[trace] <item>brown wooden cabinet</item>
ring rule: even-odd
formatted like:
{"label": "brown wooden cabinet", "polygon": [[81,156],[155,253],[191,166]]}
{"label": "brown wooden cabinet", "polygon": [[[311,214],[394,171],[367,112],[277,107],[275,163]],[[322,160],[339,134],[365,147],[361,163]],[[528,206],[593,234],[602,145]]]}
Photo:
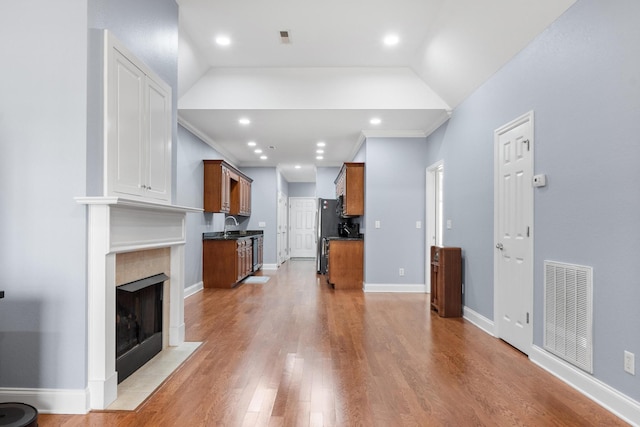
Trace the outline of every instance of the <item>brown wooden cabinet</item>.
{"label": "brown wooden cabinet", "polygon": [[328,252],[327,275],[327,280],[336,290],[349,289],[356,289],[361,290],[363,287],[363,278],[364,244],[363,240],[333,239],[329,241]]}
{"label": "brown wooden cabinet", "polygon": [[233,215],[247,216],[251,216],[251,190],[252,180],[222,160],[204,160],[204,208],[205,212],[225,213]]}
{"label": "brown wooden cabinet", "polygon": [[219,239],[203,240],[203,283],[205,288],[231,288],[253,272],[253,239],[250,237],[235,239]]}
{"label": "brown wooden cabinet", "polygon": [[461,248],[453,247],[443,247],[431,246],[431,308],[437,312],[442,317],[462,317],[462,288],[461,265]]}
{"label": "brown wooden cabinet", "polygon": [[351,216],[360,216],[364,215],[364,163],[357,163],[352,162],[348,163],[344,163],[338,176],[335,181],[337,198],[341,199],[342,203],[342,216],[348,217]]}

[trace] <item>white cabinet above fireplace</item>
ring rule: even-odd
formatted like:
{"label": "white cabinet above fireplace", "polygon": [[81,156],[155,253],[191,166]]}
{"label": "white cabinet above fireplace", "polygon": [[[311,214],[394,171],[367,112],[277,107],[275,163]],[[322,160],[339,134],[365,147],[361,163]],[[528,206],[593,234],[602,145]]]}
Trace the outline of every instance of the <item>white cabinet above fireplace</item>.
{"label": "white cabinet above fireplace", "polygon": [[171,163],[172,115],[171,88],[148,67],[138,59],[110,33],[105,30],[104,119],[105,139],[104,196],[113,196],[128,197],[135,199],[171,203]]}

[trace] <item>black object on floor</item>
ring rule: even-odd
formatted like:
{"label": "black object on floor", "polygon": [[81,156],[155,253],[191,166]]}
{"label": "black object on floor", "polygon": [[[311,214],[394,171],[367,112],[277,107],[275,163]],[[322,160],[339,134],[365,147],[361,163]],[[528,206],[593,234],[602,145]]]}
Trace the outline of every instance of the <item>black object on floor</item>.
{"label": "black object on floor", "polygon": [[7,403],[0,403],[0,427],[37,427],[38,410],[32,406],[22,403],[9,402]]}

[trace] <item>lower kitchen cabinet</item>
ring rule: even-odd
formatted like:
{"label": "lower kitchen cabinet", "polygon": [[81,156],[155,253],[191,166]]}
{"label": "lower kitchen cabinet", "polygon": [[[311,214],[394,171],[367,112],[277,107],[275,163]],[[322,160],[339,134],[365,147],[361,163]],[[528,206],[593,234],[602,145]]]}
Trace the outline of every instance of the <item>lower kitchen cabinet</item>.
{"label": "lower kitchen cabinet", "polygon": [[328,251],[327,280],[336,290],[351,289],[362,290],[363,284],[364,240],[344,239],[331,239],[329,242]]}
{"label": "lower kitchen cabinet", "polygon": [[253,239],[249,237],[236,239],[221,239],[203,240],[203,286],[206,288],[231,288],[248,276],[253,273]]}

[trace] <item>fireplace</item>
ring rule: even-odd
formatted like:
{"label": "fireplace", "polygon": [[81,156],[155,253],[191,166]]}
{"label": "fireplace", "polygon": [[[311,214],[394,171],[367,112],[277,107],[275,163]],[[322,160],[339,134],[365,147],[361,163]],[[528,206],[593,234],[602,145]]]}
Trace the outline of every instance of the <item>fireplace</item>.
{"label": "fireplace", "polygon": [[[75,200],[88,206],[88,315],[89,319],[87,376],[88,380],[88,409],[105,409],[116,399],[119,374],[116,370],[116,286],[164,271],[169,277],[164,286],[162,324],[163,347],[181,345],[184,341],[184,247],[186,239],[186,212],[202,212],[201,209],[128,200],[114,197],[82,197]],[[135,269],[124,269],[135,272],[134,276],[121,280],[116,258],[150,250],[164,251],[168,267],[156,268],[143,274]]]}
{"label": "fireplace", "polygon": [[169,277],[163,273],[118,286],[116,290],[116,371],[118,375],[118,384],[123,381],[162,350],[163,344],[162,340],[163,310],[162,296],[163,292],[163,284]]}

